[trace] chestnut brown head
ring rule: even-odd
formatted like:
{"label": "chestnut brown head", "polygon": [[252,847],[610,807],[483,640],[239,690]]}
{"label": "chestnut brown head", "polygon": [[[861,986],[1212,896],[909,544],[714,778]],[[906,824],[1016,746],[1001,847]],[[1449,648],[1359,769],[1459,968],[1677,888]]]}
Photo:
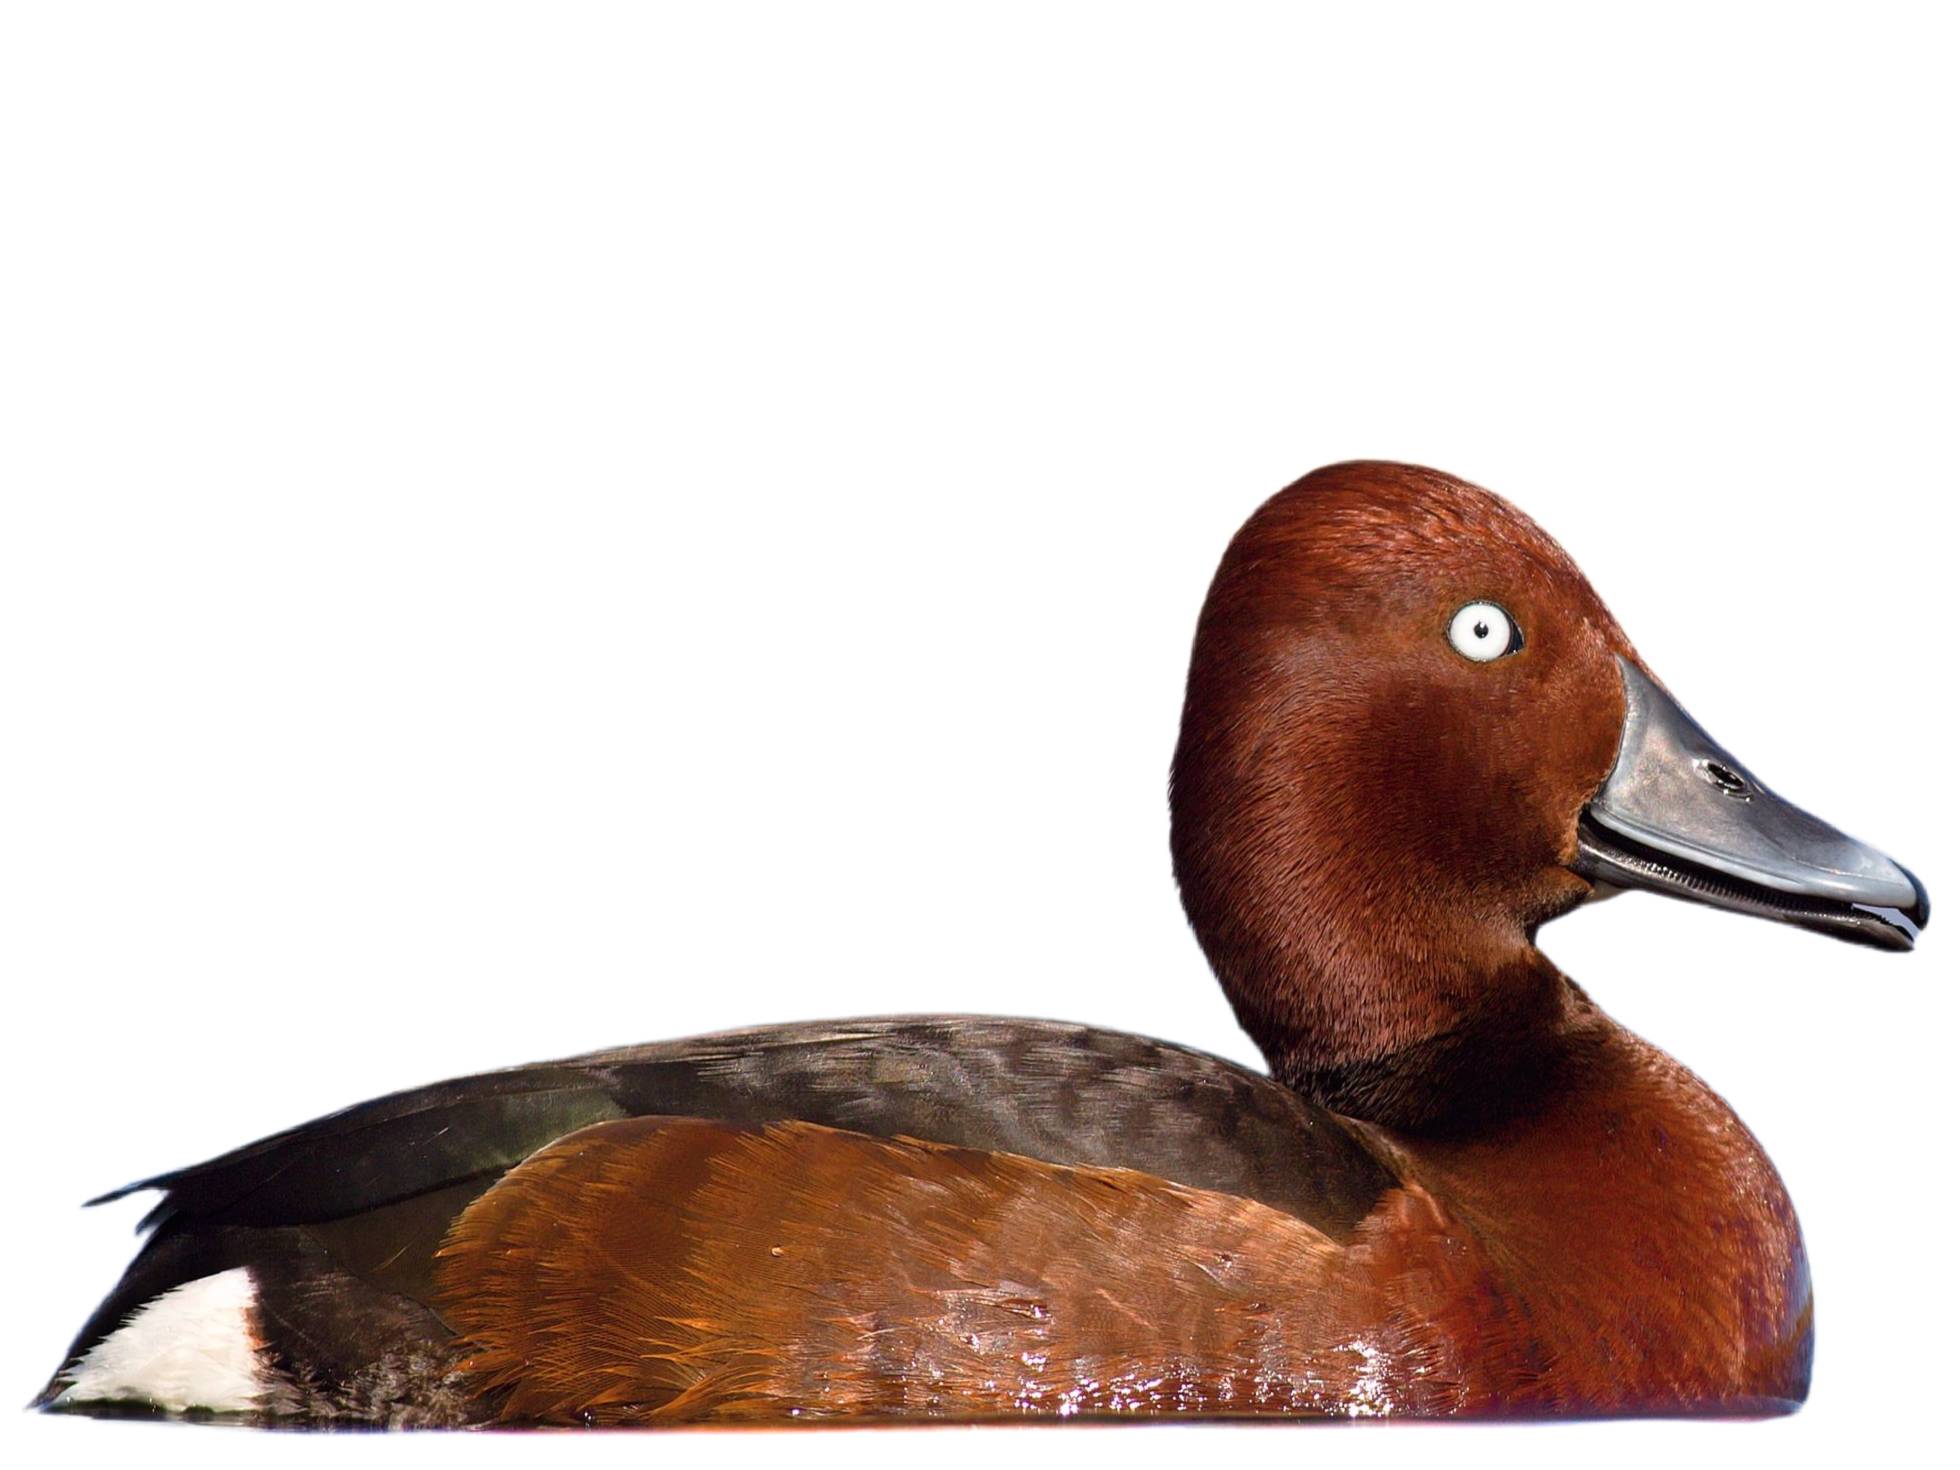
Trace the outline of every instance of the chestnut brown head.
{"label": "chestnut brown head", "polygon": [[1467,1037],[1494,1056],[1556,1008],[1565,984],[1531,942],[1537,926],[1592,895],[1596,882],[1648,886],[1893,947],[1908,947],[1924,919],[1924,894],[1903,870],[1779,800],[1703,734],[1651,679],[1618,625],[1566,554],[1528,518],[1492,494],[1431,469],[1361,461],[1320,469],[1273,497],[1238,532],[1223,557],[1199,621],[1171,787],[1173,861],[1189,917],[1240,1018],[1281,1077],[1334,1104],[1366,1112],[1371,1068]]}

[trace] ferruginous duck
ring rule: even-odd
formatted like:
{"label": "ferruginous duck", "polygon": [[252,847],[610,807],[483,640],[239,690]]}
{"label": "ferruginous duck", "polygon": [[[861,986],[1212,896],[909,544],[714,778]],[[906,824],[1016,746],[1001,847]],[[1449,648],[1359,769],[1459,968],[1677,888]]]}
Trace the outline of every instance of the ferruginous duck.
{"label": "ferruginous duck", "polygon": [[1731,1109],[1690,1071],[1611,1021],[1534,946],[1538,927],[1605,889],[1645,888],[1899,951],[1913,947],[1929,902],[1907,870],[1778,798],[1674,703],[1570,560],[1532,521],[1487,492],[1428,469],[1360,462],[1316,471],[1262,505],[1227,548],[1198,625],[1170,793],[1175,872],[1198,939],[1272,1076],[1156,1040],[1054,1022],[951,1016],[787,1025],[642,1046],[436,1084],[369,1102],[130,1189],[161,1189],[147,1245],[79,1335],[39,1402],[50,1409],[228,1416],[255,1422],[453,1426],[1012,1419],[1094,1416],[1765,1413],[1797,1406],[1811,1374],[1812,1299],[1798,1221],[1774,1168]]}

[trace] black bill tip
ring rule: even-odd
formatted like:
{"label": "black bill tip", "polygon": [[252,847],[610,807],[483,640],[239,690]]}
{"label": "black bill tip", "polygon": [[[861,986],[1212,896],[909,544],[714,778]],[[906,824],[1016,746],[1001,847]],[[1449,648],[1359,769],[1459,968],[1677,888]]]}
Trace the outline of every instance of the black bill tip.
{"label": "black bill tip", "polygon": [[1911,870],[1899,864],[1900,870],[1913,888],[1914,900],[1910,906],[1900,911],[1903,917],[1911,923],[1916,931],[1924,931],[1930,919],[1930,898],[1924,885]]}

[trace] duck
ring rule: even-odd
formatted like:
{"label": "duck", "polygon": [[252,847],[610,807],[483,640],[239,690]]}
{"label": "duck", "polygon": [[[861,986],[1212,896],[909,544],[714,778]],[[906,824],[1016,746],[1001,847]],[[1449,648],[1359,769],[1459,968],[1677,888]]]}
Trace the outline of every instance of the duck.
{"label": "duck", "polygon": [[1467,481],[1415,465],[1353,461],[1316,470],[1261,504],[1226,547],[1197,622],[1169,788],[1171,866],[1195,937],[1268,1073],[1148,1037],[1048,1020],[929,1014],[767,1026],[624,1048],[440,1082],[375,1099],[102,1197],[158,1190],[140,1253],[75,1338],[36,1404],[47,1411],[288,1425],[451,1428],[1260,1417],[1782,1414],[1805,1400],[1814,1353],[1811,1281],[1796,1210],[1763,1147],[1707,1083],[1609,1017],[1536,946],[1539,927],[1589,901],[1637,888],[1896,952],[1911,951],[1930,917],[1927,891],[1906,868],[1777,796],[1690,717],[1643,661],[1569,556],[1522,511]]}

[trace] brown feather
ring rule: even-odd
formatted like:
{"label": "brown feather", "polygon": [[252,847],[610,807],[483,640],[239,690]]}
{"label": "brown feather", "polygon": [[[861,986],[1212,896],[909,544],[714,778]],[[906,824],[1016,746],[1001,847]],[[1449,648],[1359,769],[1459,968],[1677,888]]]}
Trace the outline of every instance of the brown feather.
{"label": "brown feather", "polygon": [[1793,1214],[1756,1143],[1690,1074],[1596,1015],[1571,1037],[1572,1065],[1541,1110],[1492,1136],[1447,1143],[1378,1134],[1409,1172],[1343,1246],[1296,1218],[1248,1200],[1124,1170],[1058,1166],[1007,1154],[864,1136],[800,1122],[748,1128],[703,1120],[646,1118],[596,1125],[541,1151],[486,1194],[459,1219],[436,1263],[438,1306],[463,1338],[460,1369],[510,1422],[622,1424],[1157,1414],[1459,1414],[1775,1409],[1801,1398],[1809,1372],[1810,1290]]}
{"label": "brown feather", "polygon": [[638,1119],[592,1127],[545,1150],[510,1175],[459,1220],[437,1266],[442,1309],[467,1342],[465,1365],[517,1421],[622,1423],[789,1418],[980,1418],[1036,1414],[1346,1412],[1403,1391],[1438,1409],[1454,1385],[1409,1383],[1356,1393],[1367,1350],[1341,1340],[1336,1309],[1359,1282],[1336,1243],[1303,1222],[1254,1202],[1118,1169],[1074,1168],[909,1140],[882,1140],[801,1123],[746,1129],[700,1120]]}

